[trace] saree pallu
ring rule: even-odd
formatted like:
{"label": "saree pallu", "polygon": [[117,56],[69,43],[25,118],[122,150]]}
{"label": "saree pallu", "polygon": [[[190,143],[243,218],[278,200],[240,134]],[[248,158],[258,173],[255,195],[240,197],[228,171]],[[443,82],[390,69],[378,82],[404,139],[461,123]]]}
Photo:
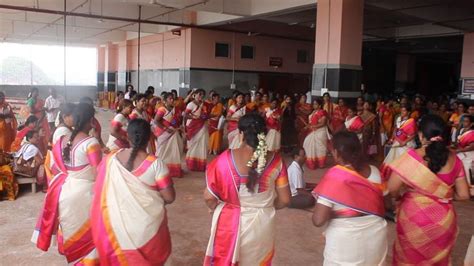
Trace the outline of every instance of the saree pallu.
{"label": "saree pallu", "polygon": [[458,231],[456,215],[454,208],[451,201],[454,193],[453,187],[441,179],[432,172],[422,163],[414,157],[416,153],[409,151],[397,160],[389,165],[390,169],[398,175],[409,188],[408,192],[404,193],[397,211],[397,234],[393,251],[393,265],[450,265],[450,255],[455,243]]}
{"label": "saree pallu", "polygon": [[15,200],[18,194],[19,188],[18,184],[15,179],[12,171],[11,167],[7,165],[2,165],[4,166],[0,166],[0,200],[5,199],[11,201]]}
{"label": "saree pallu", "polygon": [[345,125],[345,126],[348,131],[356,133],[360,141],[362,142],[362,135],[361,130],[363,129],[364,125],[364,123],[362,119],[358,116],[353,116],[355,117],[346,120]]}
{"label": "saree pallu", "polygon": [[401,123],[400,127],[397,129],[395,133],[394,140],[399,142],[401,141],[405,141],[411,136],[415,135],[417,130],[416,122],[413,118],[411,118],[407,120],[402,122]]}
{"label": "saree pallu", "polygon": [[164,265],[171,252],[171,240],[167,223],[166,211],[163,200],[158,191],[140,180],[134,175],[125,169],[112,153],[100,165],[95,187],[91,213],[91,226],[94,240],[100,259],[100,265]]}
{"label": "saree pallu", "polygon": [[[470,187],[470,194],[474,196],[474,185],[471,181],[471,177],[470,179],[471,174],[474,175],[474,173],[470,173],[472,169],[472,165],[474,160],[474,151],[468,151],[466,152],[461,152],[457,154],[458,158],[462,161],[464,168],[466,176],[467,181]],[[458,136],[458,143],[459,147],[464,148],[470,145],[474,142],[474,130],[469,130],[465,132]]]}
{"label": "saree pallu", "polygon": [[[185,159],[188,169],[192,171],[205,171],[207,158],[207,150],[209,135],[206,121],[201,119],[193,119],[187,127],[187,151]],[[193,132],[197,132],[192,135],[189,134],[189,129]]]}
{"label": "saree pallu", "polygon": [[348,111],[347,107],[336,106],[334,109],[332,117],[330,122],[332,127],[333,133],[340,131],[342,128],[343,130],[345,120],[347,116]]}
{"label": "saree pallu", "polygon": [[19,151],[23,142],[24,137],[32,130],[34,130],[34,128],[24,127],[26,128],[24,128],[17,132],[16,136],[13,142],[11,145],[10,151],[12,152],[16,152]]}
{"label": "saree pallu", "polygon": [[[272,179],[267,190],[260,192],[261,186],[255,194],[243,194],[241,190],[245,189],[240,177],[233,166],[232,151],[228,150],[211,162],[206,172],[207,190],[219,200],[219,204],[214,211],[212,221],[211,233],[206,253],[204,265],[271,265],[274,253],[275,231],[275,211],[274,207],[275,193],[275,184],[280,184]],[[273,159],[262,174],[262,179],[282,174],[278,172],[284,169],[286,175],[286,169],[280,157]],[[281,185],[288,185],[288,181],[286,176],[286,183]]]}
{"label": "saree pallu", "polygon": [[53,148],[53,156],[56,166],[60,172],[51,181],[48,187],[48,191],[45,198],[44,205],[32,237],[32,242],[36,243],[37,247],[43,251],[47,251],[51,245],[53,235],[57,233],[58,247],[59,253],[65,256],[68,263],[73,263],[76,265],[98,265],[98,260],[92,237],[89,212],[92,199],[92,191],[94,183],[94,176],[90,165],[72,170],[66,167],[62,158],[62,138]]}

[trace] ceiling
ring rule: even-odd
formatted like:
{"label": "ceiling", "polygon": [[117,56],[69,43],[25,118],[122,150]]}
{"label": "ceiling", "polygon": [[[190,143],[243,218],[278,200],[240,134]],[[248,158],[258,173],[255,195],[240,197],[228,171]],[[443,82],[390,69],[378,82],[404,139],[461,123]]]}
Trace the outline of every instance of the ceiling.
{"label": "ceiling", "polygon": [[[277,36],[314,42],[317,9],[316,0],[137,0],[67,0],[66,11],[76,16],[66,16],[66,42],[77,45],[94,45],[125,40],[136,36],[138,29],[139,5],[142,6],[141,19],[151,23],[141,23],[141,33],[146,34],[158,33],[177,27],[189,25],[224,30],[244,32],[255,35]],[[445,36],[460,36],[465,32],[474,32],[474,0],[365,0],[364,19],[364,40],[369,41],[398,43],[403,40]],[[64,19],[61,13],[50,13],[64,11],[64,0],[0,0],[0,41],[32,43],[63,43],[64,29]],[[440,43],[438,47],[452,47],[449,49],[459,49],[459,45],[444,45]],[[128,20],[121,21],[115,18]]]}

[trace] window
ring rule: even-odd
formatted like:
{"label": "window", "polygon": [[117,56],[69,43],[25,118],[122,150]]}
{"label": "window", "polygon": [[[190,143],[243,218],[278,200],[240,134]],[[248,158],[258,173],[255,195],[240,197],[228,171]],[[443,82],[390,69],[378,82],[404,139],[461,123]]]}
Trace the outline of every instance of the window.
{"label": "window", "polygon": [[[0,43],[0,85],[64,85],[64,50],[63,46],[10,43]],[[86,47],[70,47],[69,45],[66,49],[66,81],[67,85],[97,85],[97,49]]]}
{"label": "window", "polygon": [[222,57],[229,58],[230,56],[229,49],[230,45],[227,43],[216,43],[215,46],[215,57]]}
{"label": "window", "polygon": [[254,59],[254,47],[249,45],[242,45],[241,48],[241,59]]}
{"label": "window", "polygon": [[298,49],[297,52],[297,63],[307,63],[308,61],[308,54],[306,50],[302,50]]}

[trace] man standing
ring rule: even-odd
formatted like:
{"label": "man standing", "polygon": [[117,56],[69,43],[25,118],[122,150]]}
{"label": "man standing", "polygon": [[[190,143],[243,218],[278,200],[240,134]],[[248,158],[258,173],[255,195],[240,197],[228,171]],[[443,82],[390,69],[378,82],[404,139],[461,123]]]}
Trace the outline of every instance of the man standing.
{"label": "man standing", "polygon": [[46,111],[46,117],[50,128],[50,132],[53,133],[55,130],[55,123],[57,116],[59,112],[59,108],[61,104],[61,100],[58,98],[56,90],[54,88],[50,88],[49,92],[50,96],[45,100],[45,104],[44,107]]}
{"label": "man standing", "polygon": [[288,168],[289,186],[290,186],[291,194],[290,208],[304,209],[313,207],[315,203],[315,200],[311,193],[305,189],[306,185],[303,178],[303,166],[306,160],[306,155],[304,149],[300,147],[294,149],[292,153],[293,161]]}

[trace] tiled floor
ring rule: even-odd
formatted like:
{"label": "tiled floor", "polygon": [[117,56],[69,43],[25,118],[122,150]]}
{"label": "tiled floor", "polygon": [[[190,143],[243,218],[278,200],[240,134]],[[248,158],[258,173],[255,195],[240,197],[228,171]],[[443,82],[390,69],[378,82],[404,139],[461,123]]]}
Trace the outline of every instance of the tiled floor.
{"label": "tiled floor", "polygon": [[[177,200],[167,207],[173,246],[172,254],[168,261],[167,265],[201,265],[205,251],[209,234],[211,217],[207,210],[202,199],[202,192],[205,188],[204,175],[200,173],[187,173],[184,178],[175,180],[175,185],[177,192]],[[39,251],[30,241],[31,234],[44,196],[43,192],[31,194],[30,187],[22,187],[22,192],[19,198],[14,202],[0,201],[0,265],[66,265],[65,261],[54,249],[47,253]],[[322,265],[324,244],[323,229],[314,227],[311,222],[311,213],[307,211],[288,209],[277,211],[276,252],[273,265]],[[460,232],[453,256],[453,265],[462,265],[471,236],[474,235],[474,201],[456,203],[459,221]],[[305,172],[305,176],[308,182],[317,182],[323,173],[322,170]],[[104,135],[104,140],[107,139],[106,125],[113,114],[99,112],[99,119],[103,121]],[[395,233],[395,227],[394,223],[389,223],[389,242],[391,247]]]}

